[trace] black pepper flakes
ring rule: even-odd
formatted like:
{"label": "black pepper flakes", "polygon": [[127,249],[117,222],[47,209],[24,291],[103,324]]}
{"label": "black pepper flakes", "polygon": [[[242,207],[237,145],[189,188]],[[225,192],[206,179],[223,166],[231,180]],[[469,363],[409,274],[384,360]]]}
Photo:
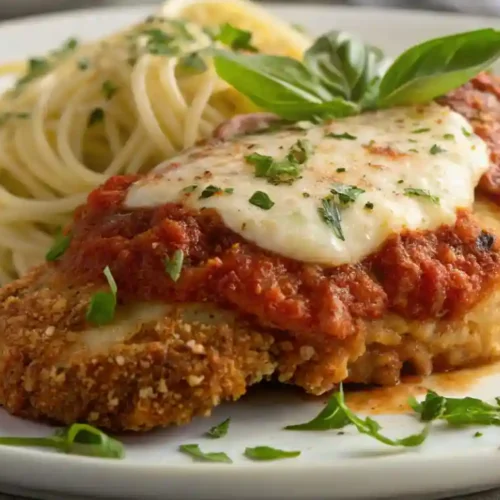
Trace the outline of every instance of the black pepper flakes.
{"label": "black pepper flakes", "polygon": [[479,250],[486,251],[490,251],[494,244],[496,239],[494,235],[485,231],[481,231],[479,235],[476,240],[476,245]]}

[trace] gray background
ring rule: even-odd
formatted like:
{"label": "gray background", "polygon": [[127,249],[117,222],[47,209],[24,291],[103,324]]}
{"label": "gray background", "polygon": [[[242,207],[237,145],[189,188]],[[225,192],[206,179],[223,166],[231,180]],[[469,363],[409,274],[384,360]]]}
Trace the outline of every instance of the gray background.
{"label": "gray background", "polygon": [[[500,15],[500,0],[370,0],[324,0],[317,2],[306,0],[288,0],[289,3],[319,3],[335,5],[361,5],[393,7],[405,7],[460,12],[473,14]],[[52,2],[56,5],[50,10],[65,10],[73,8],[84,8],[100,6],[113,6],[161,3],[162,2],[151,0],[61,0],[57,2]],[[10,0],[10,6],[5,10],[0,12],[0,19],[6,20],[20,15],[41,13],[39,9],[21,9],[17,0]],[[477,494],[451,497],[455,500],[500,500],[500,489]],[[25,500],[25,497],[9,494],[0,493],[0,500]],[[65,497],[60,498],[50,496],[51,500],[69,500]],[[37,498],[32,494],[29,498]],[[500,470],[499,472],[499,485],[500,483]],[[41,0],[38,4],[44,4]],[[0,492],[3,489],[0,484]],[[49,11],[44,8],[44,12]]]}

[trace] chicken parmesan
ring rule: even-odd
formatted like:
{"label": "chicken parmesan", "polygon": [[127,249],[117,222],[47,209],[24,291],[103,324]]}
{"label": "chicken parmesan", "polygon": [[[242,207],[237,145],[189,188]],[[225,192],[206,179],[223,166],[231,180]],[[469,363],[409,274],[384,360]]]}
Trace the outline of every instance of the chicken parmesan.
{"label": "chicken parmesan", "polygon": [[0,403],[15,415],[66,423],[84,421],[113,430],[140,430],[187,422],[197,415],[207,415],[220,401],[239,399],[249,385],[271,378],[297,385],[312,394],[321,394],[344,382],[396,385],[404,373],[424,375],[486,361],[500,354],[500,246],[495,235],[500,229],[499,209],[486,195],[492,193],[499,154],[495,151],[500,87],[495,78],[483,75],[436,103],[381,110],[327,122],[284,124],[271,115],[239,116],[218,129],[214,137],[159,166],[146,176],[115,176],[91,193],[49,255],[50,261],[0,291]]}

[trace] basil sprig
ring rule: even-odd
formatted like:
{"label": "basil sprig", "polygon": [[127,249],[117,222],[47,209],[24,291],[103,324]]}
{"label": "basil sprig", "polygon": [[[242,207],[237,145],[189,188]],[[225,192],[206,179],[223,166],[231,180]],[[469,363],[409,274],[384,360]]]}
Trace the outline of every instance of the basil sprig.
{"label": "basil sprig", "polygon": [[409,49],[399,56],[386,73],[381,82],[378,100],[378,107],[387,107],[399,105],[417,104],[427,102],[447,92],[464,84],[480,72],[489,68],[500,56],[500,32],[493,29],[484,29],[471,32],[467,32],[430,40]]}
{"label": "basil sprig", "polygon": [[366,110],[428,102],[462,85],[480,72],[491,66],[500,56],[500,32],[492,29],[482,29],[474,31],[438,38],[419,44],[405,51],[391,64],[376,47],[364,44],[357,38],[342,32],[332,32],[319,37],[305,54],[303,63],[291,58],[279,56],[242,54],[219,50],[215,50],[214,63],[218,75],[261,108],[279,115],[287,120],[307,120],[349,116]]}

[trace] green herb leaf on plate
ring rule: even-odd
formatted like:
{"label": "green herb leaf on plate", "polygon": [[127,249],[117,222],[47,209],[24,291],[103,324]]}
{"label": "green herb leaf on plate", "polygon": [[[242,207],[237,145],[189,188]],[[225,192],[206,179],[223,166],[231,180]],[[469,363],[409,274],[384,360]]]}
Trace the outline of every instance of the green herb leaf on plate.
{"label": "green herb leaf on plate", "polygon": [[178,63],[181,68],[190,72],[191,73],[202,73],[208,69],[207,65],[204,60],[198,52],[193,52],[181,57]]}
{"label": "green herb leaf on plate", "polygon": [[500,32],[493,29],[482,29],[474,31],[447,36],[430,40],[412,47],[400,55],[387,71],[380,84],[378,100],[378,106],[385,108],[394,106],[415,104],[428,102],[464,84],[479,73],[488,68],[500,57]]}
{"label": "green herb leaf on plate", "polygon": [[259,446],[251,448],[246,447],[244,454],[246,457],[256,461],[268,461],[281,459],[292,458],[298,457],[301,453],[300,451],[287,451],[279,449],[266,446]]}
{"label": "green herb leaf on plate", "polygon": [[42,447],[53,448],[68,454],[106,458],[119,459],[123,458],[125,454],[123,444],[96,428],[90,425],[77,423],[65,428],[57,430],[53,435],[46,437],[0,437],[0,445],[30,447]]}
{"label": "green herb leaf on plate", "polygon": [[325,133],[325,137],[329,138],[348,140],[355,140],[358,138],[357,137],[346,132],[342,133],[337,133],[331,132],[326,134]]}
{"label": "green herb leaf on plate", "polygon": [[227,419],[223,421],[217,425],[212,427],[208,432],[207,430],[206,436],[214,439],[221,438],[227,435],[228,432],[231,419],[227,417]]}
{"label": "green herb leaf on plate", "polygon": [[88,322],[98,325],[109,324],[114,318],[117,301],[116,297],[117,293],[117,286],[110,269],[107,265],[103,272],[110,288],[110,292],[105,292],[99,291],[92,295],[89,305],[87,309],[86,318]]}
{"label": "green herb leaf on plate", "polygon": [[500,405],[493,405],[479,399],[470,397],[458,398],[448,398],[440,395],[433,391],[428,391],[424,400],[420,403],[415,402],[415,400],[409,401],[412,408],[419,414],[422,421],[429,422],[435,420],[444,420],[450,425],[455,426],[478,425],[500,425]]}
{"label": "green herb leaf on plate", "polygon": [[45,259],[50,262],[57,260],[64,254],[69,247],[71,242],[72,236],[71,232],[65,233],[64,234],[60,228],[56,235],[52,246],[46,254]]}
{"label": "green herb leaf on plate", "polygon": [[183,264],[184,260],[184,252],[178,248],[173,254],[172,258],[166,257],[165,260],[165,271],[170,277],[174,282],[177,282],[181,274]]}
{"label": "green herb leaf on plate", "polygon": [[232,463],[232,461],[226,453],[222,452],[205,452],[201,451],[198,444],[184,444],[179,447],[179,451],[186,454],[190,455],[194,460],[199,461],[213,462],[228,463]]}

